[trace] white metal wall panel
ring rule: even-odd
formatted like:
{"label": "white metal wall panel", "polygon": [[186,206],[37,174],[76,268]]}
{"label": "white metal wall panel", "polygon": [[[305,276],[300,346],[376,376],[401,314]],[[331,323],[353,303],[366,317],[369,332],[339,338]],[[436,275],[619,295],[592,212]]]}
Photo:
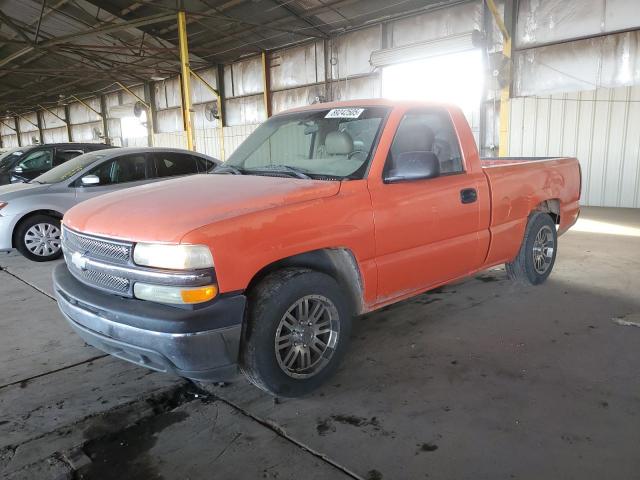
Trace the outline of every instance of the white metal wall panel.
{"label": "white metal wall panel", "polygon": [[225,123],[229,126],[245,125],[258,123],[266,120],[266,115],[264,103],[264,96],[262,94],[252,96],[229,99],[226,102],[226,116]]}
{"label": "white metal wall panel", "polygon": [[557,0],[521,0],[518,5],[518,14],[515,43],[519,48],[528,48],[533,46],[634,28],[640,26],[640,19],[637,2],[626,0],[581,0],[577,1]]}
{"label": "white metal wall panel", "polygon": [[316,83],[324,80],[324,50],[323,43],[319,41],[295,47],[276,51],[270,54],[270,86],[273,91]]}
{"label": "white metal wall panel", "polygon": [[371,73],[374,69],[369,62],[371,52],[377,50],[381,49],[382,42],[381,25],[351,32],[340,36],[330,41],[331,48],[329,52],[331,68],[331,79],[338,79],[346,78],[351,76]]}
{"label": "white metal wall panel", "polygon": [[633,86],[553,95],[542,97],[515,98],[511,100],[511,113],[509,154],[513,156],[575,156],[580,160],[583,176],[582,201],[584,205],[615,207],[640,207],[640,107],[640,86]]}
{"label": "white metal wall panel", "polygon": [[153,87],[155,92],[156,108],[159,109],[164,109],[177,107],[181,107],[181,85],[179,77],[174,77],[158,82],[154,83]]}
{"label": "white metal wall panel", "polygon": [[537,95],[594,89],[600,87],[612,88],[640,83],[640,31],[629,32],[541,47],[517,52],[514,58],[514,95],[519,96]]}
{"label": "white metal wall panel", "polygon": [[[102,120],[101,119],[100,115],[91,110],[84,105],[78,102],[74,102],[69,105],[70,119],[72,124],[80,124]],[[101,111],[99,98],[91,98],[89,99],[83,99],[84,102],[96,111],[100,112]]]}
{"label": "white metal wall panel", "polygon": [[312,103],[316,97],[326,95],[324,84],[320,84],[309,86],[275,92],[272,95],[272,111],[274,114],[293,108],[308,105]]}
{"label": "white metal wall panel", "polygon": [[381,82],[378,74],[374,74],[369,76],[343,80],[332,82],[331,87],[333,100],[342,100],[359,99],[376,98],[381,96]]}
{"label": "white metal wall panel", "polygon": [[5,136],[15,135],[15,129],[14,131],[15,126],[14,119],[12,118],[4,118],[0,124],[0,135]]}
{"label": "white metal wall panel", "polygon": [[233,96],[251,95],[263,91],[262,64],[261,56],[256,56],[232,64],[233,82]]}
{"label": "white metal wall panel", "polygon": [[46,129],[43,129],[43,137],[45,143],[63,143],[69,141],[68,134],[66,126],[62,127]]}
{"label": "white metal wall panel", "polygon": [[[192,76],[191,81],[191,96],[193,104],[215,101],[217,96],[202,82],[198,79]],[[217,89],[217,77],[216,70],[212,68],[197,71],[198,75],[204,79],[208,84]]]}
{"label": "white metal wall panel", "polygon": [[154,145],[157,147],[182,148],[185,149],[187,148],[187,144],[185,132],[180,131],[178,132],[171,132],[159,133],[154,135]]}
{"label": "white metal wall panel", "polygon": [[94,129],[104,134],[101,120],[100,122],[96,122],[83,124],[79,125],[72,125],[71,129],[72,141],[77,142],[103,143],[105,141],[100,138],[96,138],[96,135],[94,133]]}
{"label": "white metal wall panel", "polygon": [[63,107],[50,107],[49,110],[57,115],[59,118],[46,111],[41,112],[42,125],[44,129],[53,128],[64,127],[67,125],[60,118],[64,119],[65,117],[65,112]]}
{"label": "white metal wall panel", "polygon": [[11,135],[2,135],[2,140],[4,149],[5,148],[11,148],[18,147],[18,139],[17,135],[13,134],[9,134]]}
{"label": "white metal wall panel", "polygon": [[39,144],[39,136],[38,132],[25,132],[27,133],[22,133],[20,134],[21,144],[23,146],[31,145],[35,145]]}
{"label": "white metal wall panel", "polygon": [[37,113],[32,113],[30,114],[26,114],[18,118],[20,131],[23,133],[29,132],[33,132],[38,130],[37,123]]}
{"label": "white metal wall panel", "polygon": [[166,133],[182,131],[183,129],[182,109],[176,108],[174,109],[157,111],[156,122],[156,131],[159,133]]}
{"label": "white metal wall panel", "polygon": [[483,18],[482,2],[476,1],[452,7],[439,9],[435,11],[398,20],[391,23],[392,38],[390,47],[394,48],[415,43],[435,40],[450,36],[469,32],[475,29],[482,30]]}

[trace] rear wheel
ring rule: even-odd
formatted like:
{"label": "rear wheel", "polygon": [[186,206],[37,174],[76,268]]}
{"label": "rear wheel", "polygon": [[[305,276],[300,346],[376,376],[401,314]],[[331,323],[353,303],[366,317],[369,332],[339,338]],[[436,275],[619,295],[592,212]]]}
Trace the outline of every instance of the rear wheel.
{"label": "rear wheel", "polygon": [[241,355],[241,367],[243,372],[252,383],[271,394],[289,397],[297,397],[308,393],[317,388],[334,373],[345,351],[350,333],[352,312],[348,301],[333,278],[325,274],[306,269],[290,268],[278,271],[266,277],[249,296],[249,311]]}
{"label": "rear wheel", "polygon": [[62,253],[60,236],[61,234],[61,227],[59,219],[46,215],[34,215],[24,220],[16,227],[14,239],[14,243],[17,249],[22,255],[31,260],[39,262],[51,261],[60,257]]}
{"label": "rear wheel", "polygon": [[505,265],[508,277],[519,283],[537,285],[545,281],[553,269],[557,252],[557,233],[553,219],[545,212],[535,212],[529,217],[522,245],[516,258],[511,262]]}

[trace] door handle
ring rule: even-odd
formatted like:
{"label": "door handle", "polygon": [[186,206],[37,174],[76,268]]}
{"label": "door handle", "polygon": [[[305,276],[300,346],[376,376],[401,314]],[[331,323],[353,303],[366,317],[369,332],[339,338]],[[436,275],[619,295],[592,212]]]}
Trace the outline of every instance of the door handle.
{"label": "door handle", "polygon": [[461,203],[465,204],[477,202],[477,193],[476,189],[472,188],[467,188],[460,191],[460,195]]}

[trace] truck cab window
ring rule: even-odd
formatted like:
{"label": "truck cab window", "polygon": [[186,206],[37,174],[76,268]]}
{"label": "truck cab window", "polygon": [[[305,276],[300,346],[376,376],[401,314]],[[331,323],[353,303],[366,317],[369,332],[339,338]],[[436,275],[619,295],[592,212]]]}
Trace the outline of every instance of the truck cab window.
{"label": "truck cab window", "polygon": [[401,121],[389,153],[391,160],[398,157],[401,153],[424,151],[433,153],[437,156],[440,166],[440,175],[454,174],[463,172],[463,164],[458,139],[450,119],[445,111],[434,110],[411,112],[406,114]]}

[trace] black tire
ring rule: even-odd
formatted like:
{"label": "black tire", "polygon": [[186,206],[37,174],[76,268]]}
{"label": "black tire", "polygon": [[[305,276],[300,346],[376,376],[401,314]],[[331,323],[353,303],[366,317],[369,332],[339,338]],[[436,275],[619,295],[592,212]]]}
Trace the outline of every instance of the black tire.
{"label": "black tire", "polygon": [[[542,212],[535,212],[529,216],[522,244],[517,256],[512,262],[505,264],[506,271],[510,279],[518,283],[527,285],[539,285],[547,279],[553,268],[557,252],[557,233],[554,220],[549,214]],[[545,236],[551,243],[546,243],[547,247],[540,248],[541,244],[536,240]],[[553,251],[548,251],[550,246]],[[539,260],[541,255],[544,260]]]}
{"label": "black tire", "polygon": [[[298,268],[286,268],[267,275],[249,295],[247,321],[240,353],[240,369],[253,384],[270,394],[285,397],[298,397],[313,391],[326,381],[336,370],[346,350],[350,335],[353,312],[349,301],[336,281],[331,276],[308,269]],[[317,305],[320,310],[317,326],[329,322],[331,333],[322,333],[324,340],[332,337],[333,341],[327,341],[325,349],[317,344],[314,337],[303,347],[310,347],[312,343],[316,349],[312,354],[310,348],[304,349],[316,371],[301,369],[287,373],[285,353],[303,348],[302,344],[289,340],[294,345],[283,353],[276,353],[276,337],[280,332],[293,331],[282,326],[287,312],[300,313],[291,308],[307,299],[307,319],[313,320],[314,314],[309,315],[312,305]],[[293,352],[294,366],[301,365],[303,353]],[[289,334],[290,338],[303,339],[293,335],[305,335],[297,332]],[[340,330],[334,337],[335,327]],[[313,331],[315,325],[306,332]],[[300,375],[296,379],[291,375]],[[277,352],[284,352],[282,347]],[[316,363],[312,363],[315,355]]]}
{"label": "black tire", "polygon": [[38,225],[48,225],[55,228],[59,233],[61,229],[61,220],[44,214],[38,214],[26,218],[19,223],[14,232],[14,244],[16,248],[22,255],[30,260],[38,262],[45,262],[57,259],[62,255],[62,250],[59,246],[61,241],[57,235],[57,242],[58,248],[52,253],[48,253],[49,249],[43,249],[42,255],[32,252],[27,244],[27,235],[31,228]]}

